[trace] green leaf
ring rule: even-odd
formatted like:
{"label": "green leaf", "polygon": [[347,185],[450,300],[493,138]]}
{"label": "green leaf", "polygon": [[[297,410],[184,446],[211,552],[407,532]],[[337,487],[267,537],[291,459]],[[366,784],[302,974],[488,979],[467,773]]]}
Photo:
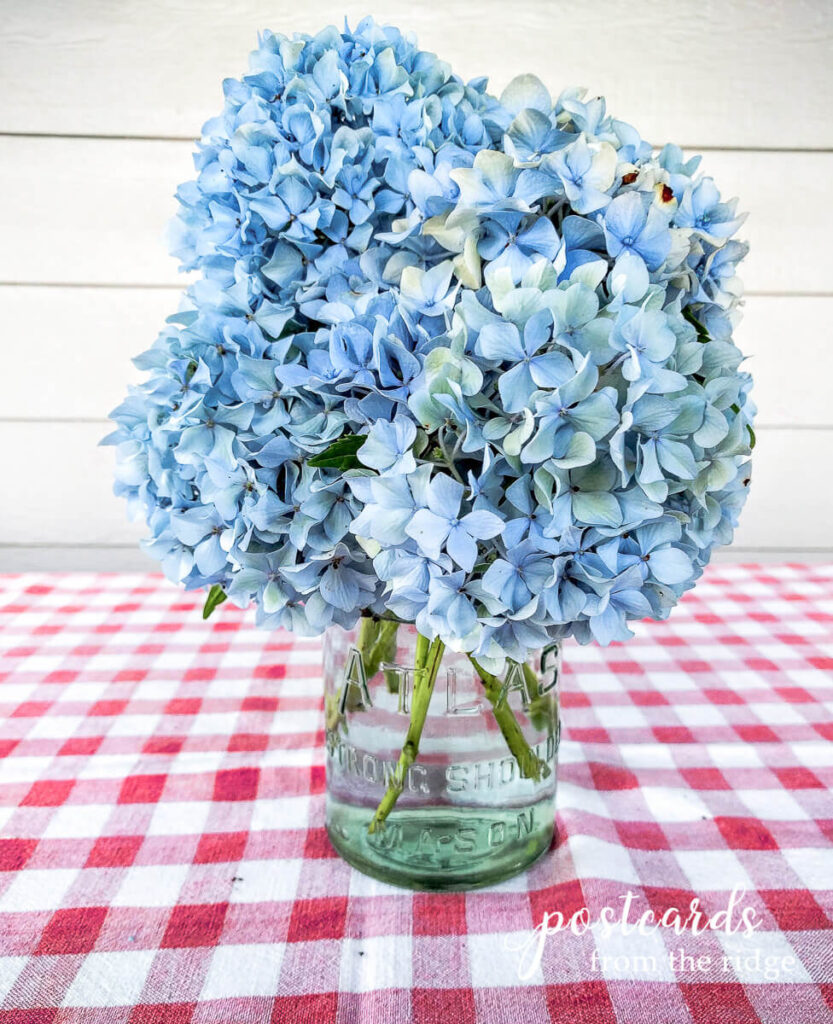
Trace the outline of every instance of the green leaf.
{"label": "green leaf", "polygon": [[341,470],[361,468],[362,464],[357,456],[357,452],[367,439],[364,435],[345,435],[335,441],[323,451],[308,460],[308,465],[317,468],[333,468]]}
{"label": "green leaf", "polygon": [[227,596],[220,585],[216,584],[210,588],[203,609],[202,617],[205,621],[218,606],[227,600]]}
{"label": "green leaf", "polygon": [[681,311],[684,318],[695,327],[698,341],[704,343],[710,340],[708,332],[704,325],[699,321],[691,311],[690,307],[686,307]]}

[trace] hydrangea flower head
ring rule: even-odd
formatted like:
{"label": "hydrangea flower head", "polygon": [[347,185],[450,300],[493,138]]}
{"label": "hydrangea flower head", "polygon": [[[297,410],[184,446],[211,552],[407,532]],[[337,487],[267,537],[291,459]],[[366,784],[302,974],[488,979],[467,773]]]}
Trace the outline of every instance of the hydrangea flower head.
{"label": "hydrangea flower head", "polygon": [[357,27],[289,37],[263,32],[244,77],[224,82],[224,111],[205,125],[195,158],[196,178],[180,187],[171,247],[184,269],[199,275],[151,349],[136,360],[147,377],[115,411],[116,489],[149,524],[147,548],[171,579],[191,589],[217,585],[238,605],[256,602],[260,624],[318,633],[334,624],[350,628],[362,612],[401,617],[493,668],[568,635],[606,643],[627,638],[631,619],[664,616],[701,573],[715,545],[729,542],[747,491],[754,408],[741,354],[731,339],[741,292],[734,270],[748,248],[732,237],[743,221],[697,164],[671,145],[655,155],[633,128],[607,115],[604,101],[570,88],[554,100],[535,76],[520,76],[496,99],[481,78],[466,84],[411,37],[366,18]]}

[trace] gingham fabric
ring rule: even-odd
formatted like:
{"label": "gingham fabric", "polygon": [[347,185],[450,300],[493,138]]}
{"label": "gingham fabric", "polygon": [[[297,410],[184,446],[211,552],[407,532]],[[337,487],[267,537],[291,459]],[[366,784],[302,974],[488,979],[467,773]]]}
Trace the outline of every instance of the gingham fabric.
{"label": "gingham fabric", "polygon": [[[324,749],[319,642],[255,630],[248,615],[226,605],[204,624],[197,599],[150,575],[29,575],[0,577],[0,1024],[295,1024],[504,1024],[752,1024],[818,1024],[833,1020],[833,566],[719,567],[712,568],[667,624],[643,624],[631,644],[605,649],[567,645],[562,686],[564,725],[559,768],[558,837],[551,851],[526,874],[490,889],[464,894],[416,894],[369,880],[335,857],[324,832]],[[737,885],[760,925],[751,937],[714,930],[603,936],[599,930],[546,935],[540,962],[523,978],[521,949],[546,912],[586,910],[590,921],[631,899],[633,921],[647,909],[687,908],[694,897],[715,920]]]}

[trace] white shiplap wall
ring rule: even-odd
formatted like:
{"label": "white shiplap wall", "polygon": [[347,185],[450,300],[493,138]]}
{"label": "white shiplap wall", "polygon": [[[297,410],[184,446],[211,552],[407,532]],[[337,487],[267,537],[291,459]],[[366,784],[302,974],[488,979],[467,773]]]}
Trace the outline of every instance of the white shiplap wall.
{"label": "white shiplap wall", "polygon": [[[182,284],[161,240],[177,183],[191,176],[191,140],[221,105],[221,78],[241,73],[259,28],[310,31],[367,13],[355,3],[192,0],[115,5],[105,0],[41,0],[25,4],[0,0],[0,309],[5,355],[0,392],[0,569],[151,567],[134,547],[142,529],[125,521],[123,504],[111,496],[112,452],[95,446],[107,429],[105,417],[134,375],[128,358],[150,344],[165,315],[175,309]],[[753,248],[744,270],[748,300],[737,342],[750,356],[760,414],[753,488],[733,552],[737,558],[831,557],[833,411],[827,383],[833,378],[833,289],[827,243],[833,236],[833,140],[832,5],[826,0],[676,0],[515,0],[434,0],[375,5],[375,17],[412,30],[466,78],[489,72],[495,91],[523,70],[537,73],[555,94],[568,84],[583,84],[607,97],[610,109],[657,145],[669,139],[705,154],[703,166],[751,215],[743,231]]]}

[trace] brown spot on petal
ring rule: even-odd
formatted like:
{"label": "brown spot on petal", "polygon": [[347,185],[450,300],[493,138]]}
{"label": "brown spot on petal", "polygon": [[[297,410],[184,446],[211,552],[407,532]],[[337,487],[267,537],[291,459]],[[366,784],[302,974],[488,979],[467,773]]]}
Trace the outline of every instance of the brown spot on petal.
{"label": "brown spot on petal", "polygon": [[638,175],[638,171],[633,171],[626,174],[622,176],[622,184],[630,184],[637,180]]}
{"label": "brown spot on petal", "polygon": [[661,194],[661,198],[663,202],[668,203],[674,198],[674,194],[672,189],[667,185],[663,183]]}

